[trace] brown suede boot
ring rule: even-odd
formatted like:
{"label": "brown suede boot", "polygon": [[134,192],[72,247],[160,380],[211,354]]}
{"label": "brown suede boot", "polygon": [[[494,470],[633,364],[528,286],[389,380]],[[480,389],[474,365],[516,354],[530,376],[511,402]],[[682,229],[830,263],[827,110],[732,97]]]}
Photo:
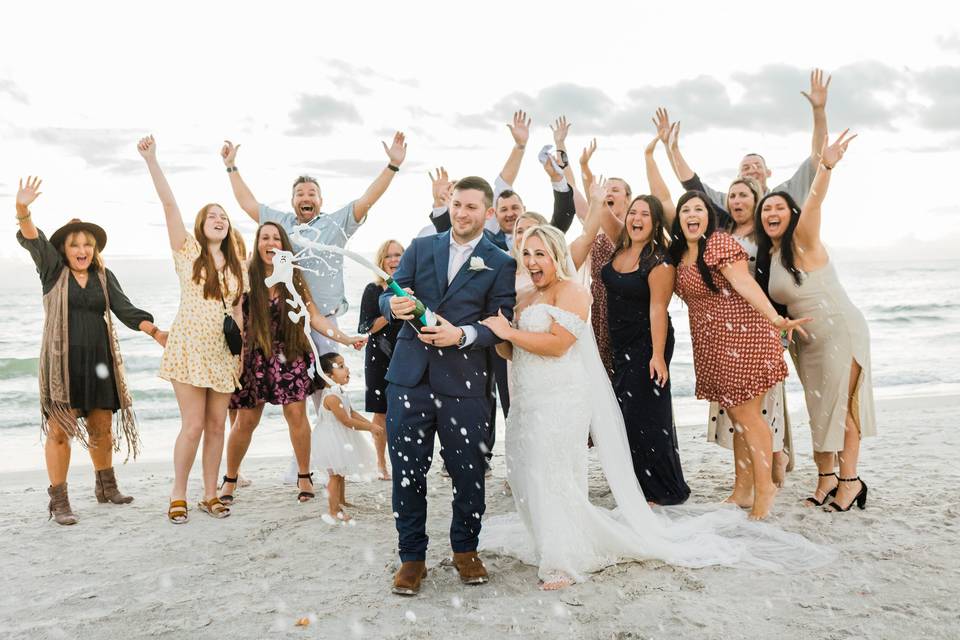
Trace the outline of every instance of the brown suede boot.
{"label": "brown suede boot", "polygon": [[133,501],[133,497],[122,494],[118,489],[113,467],[99,471],[95,471],[96,477],[95,496],[99,503],[127,504]]}
{"label": "brown suede boot", "polygon": [[392,590],[394,594],[409,596],[417,595],[420,589],[422,579],[426,577],[427,571],[425,561],[407,561],[402,563],[400,568],[395,575]]}
{"label": "brown suede boot", "polygon": [[66,483],[48,487],[48,493],[50,497],[50,501],[48,506],[49,514],[48,520],[51,518],[61,525],[72,525],[78,522],[77,516],[73,513],[69,502]]}
{"label": "brown suede boot", "polygon": [[483,564],[476,551],[471,552],[453,553],[453,562],[457,569],[462,583],[470,585],[484,584],[489,580],[487,572]]}

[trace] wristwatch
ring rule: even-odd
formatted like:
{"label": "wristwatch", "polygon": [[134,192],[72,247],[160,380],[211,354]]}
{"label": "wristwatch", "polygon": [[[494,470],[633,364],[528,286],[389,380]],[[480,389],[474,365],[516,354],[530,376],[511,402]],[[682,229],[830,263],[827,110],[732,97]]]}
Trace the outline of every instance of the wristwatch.
{"label": "wristwatch", "polygon": [[457,348],[461,348],[465,345],[466,341],[466,335],[465,331],[461,328],[460,327],[461,335],[461,336],[457,343]]}

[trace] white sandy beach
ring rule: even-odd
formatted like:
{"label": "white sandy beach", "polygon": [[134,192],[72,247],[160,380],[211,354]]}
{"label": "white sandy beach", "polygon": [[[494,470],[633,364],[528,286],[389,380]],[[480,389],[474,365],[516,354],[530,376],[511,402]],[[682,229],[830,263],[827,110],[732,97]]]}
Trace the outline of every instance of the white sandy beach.
{"label": "white sandy beach", "polygon": [[[256,439],[243,471],[255,484],[240,491],[232,517],[217,522],[193,508],[187,526],[168,525],[164,516],[172,472],[171,463],[132,463],[118,469],[121,488],[137,498],[131,506],[98,505],[93,497],[93,475],[84,451],[75,452],[69,480],[73,507],[82,520],[78,526],[60,527],[46,520],[46,478],[43,470],[0,473],[0,538],[6,586],[0,596],[0,638],[491,638],[499,636],[577,638],[955,638],[960,634],[960,507],[957,503],[960,396],[885,399],[879,403],[880,436],[864,443],[861,470],[870,487],[868,510],[833,515],[799,505],[812,486],[814,473],[805,421],[796,426],[798,465],[778,499],[772,523],[838,549],[841,558],[829,568],[793,576],[721,568],[681,569],[654,562],[618,565],[562,592],[546,593],[536,589],[536,570],[507,557],[484,556],[493,579],[483,587],[461,586],[454,568],[447,565],[450,483],[431,470],[429,576],[419,597],[406,599],[388,593],[396,559],[389,483],[349,484],[348,496],[355,504],[356,526],[329,526],[320,519],[323,499],[298,506],[293,488],[280,482],[287,458],[257,458]],[[703,425],[678,427],[683,465],[696,503],[723,499],[733,468],[727,452],[705,442]],[[512,498],[503,495],[502,438],[497,441],[494,480],[488,482],[488,516],[513,510]],[[595,460],[591,472],[591,494],[595,502],[608,505],[612,501]],[[190,494],[199,495],[197,466]]]}

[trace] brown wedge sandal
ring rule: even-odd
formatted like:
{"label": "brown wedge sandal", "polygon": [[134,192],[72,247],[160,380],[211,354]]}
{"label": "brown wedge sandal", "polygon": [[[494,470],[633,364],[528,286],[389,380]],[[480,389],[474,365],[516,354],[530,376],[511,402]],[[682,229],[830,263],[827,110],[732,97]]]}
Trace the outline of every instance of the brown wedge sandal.
{"label": "brown wedge sandal", "polygon": [[188,513],[187,502],[184,500],[171,500],[168,509],[168,519],[173,524],[185,524],[188,520]]}
{"label": "brown wedge sandal", "polygon": [[215,497],[208,500],[198,502],[198,508],[212,517],[219,519],[225,518],[230,515],[230,509],[222,504],[222,503],[218,497]]}

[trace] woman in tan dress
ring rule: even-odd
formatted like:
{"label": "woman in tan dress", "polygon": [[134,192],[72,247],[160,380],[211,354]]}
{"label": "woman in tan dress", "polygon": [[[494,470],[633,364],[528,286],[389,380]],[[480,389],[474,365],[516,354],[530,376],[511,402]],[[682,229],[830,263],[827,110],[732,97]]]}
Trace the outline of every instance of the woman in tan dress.
{"label": "woman in tan dress", "polygon": [[239,387],[240,357],[232,354],[225,339],[223,328],[225,315],[229,312],[242,327],[242,316],[239,310],[241,296],[248,287],[242,263],[244,258],[242,241],[232,227],[224,209],[215,203],[204,206],[196,216],[193,235],[188,235],[172,191],[157,161],[153,136],[140,139],[138,150],[145,160],[165,213],[167,230],[181,289],[180,307],[172,325],[158,375],[172,383],[181,414],[182,425],[174,449],[175,478],[167,518],[177,525],[187,521],[187,482],[202,436],[203,499],[197,507],[215,518],[223,518],[231,513],[217,497],[217,483],[223,451],[226,415],[232,392]]}
{"label": "woman in tan dress", "polygon": [[[845,130],[835,143],[828,145],[825,139],[817,174],[801,211],[787,193],[779,192],[768,194],[758,206],[758,269],[761,285],[766,285],[771,300],[787,307],[789,314],[814,318],[807,328],[808,337],[798,337],[795,361],[804,390],[813,438],[814,457],[819,471],[817,490],[806,502],[819,506],[836,494],[829,508],[834,511],[846,511],[855,503],[863,510],[867,497],[867,485],[859,479],[857,469],[861,437],[876,434],[872,388],[870,373],[869,330],[863,315],[852,303],[841,285],[820,237],[821,206],[829,185],[831,171],[855,136],[848,137]],[[768,273],[769,283],[764,283],[763,273]],[[839,462],[839,478],[835,472]]]}

